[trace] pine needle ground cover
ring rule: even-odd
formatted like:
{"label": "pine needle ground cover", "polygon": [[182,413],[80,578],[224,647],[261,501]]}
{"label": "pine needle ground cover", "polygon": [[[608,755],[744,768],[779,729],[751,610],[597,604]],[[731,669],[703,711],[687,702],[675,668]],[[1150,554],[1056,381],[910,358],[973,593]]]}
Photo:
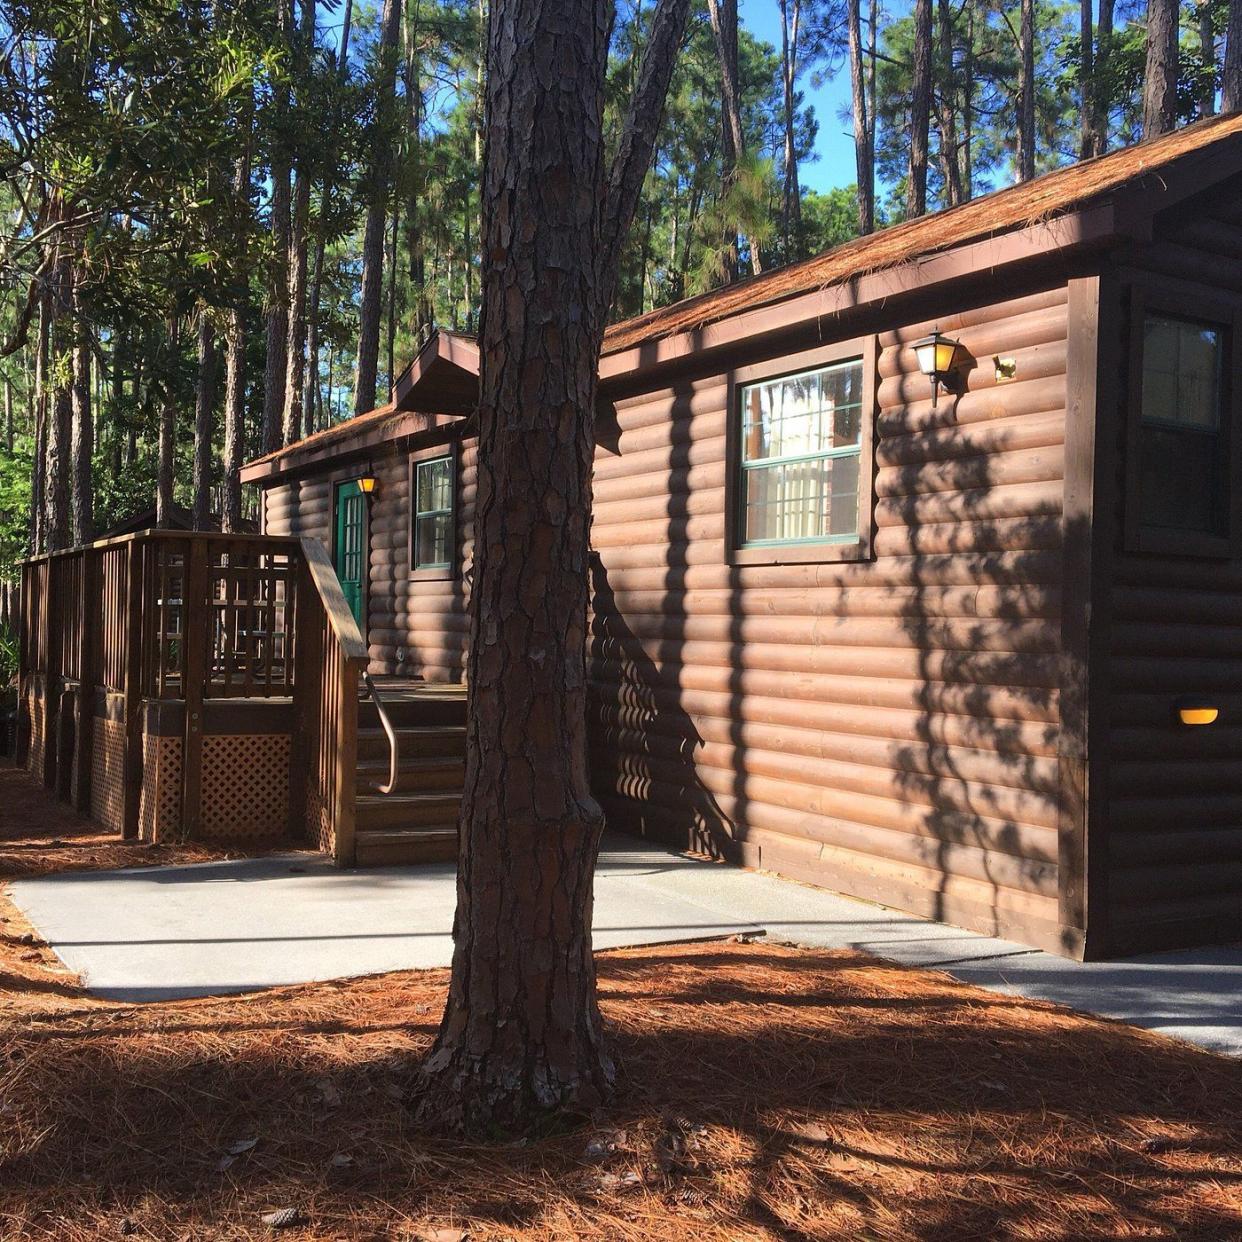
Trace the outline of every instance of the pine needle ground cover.
{"label": "pine needle ground cover", "polygon": [[[1242,1238],[1242,1065],[1154,1035],[1047,1005],[986,993],[939,974],[887,965],[865,955],[727,942],[609,952],[599,957],[601,1001],[623,1073],[616,1105],[566,1131],[520,1142],[467,1145],[420,1133],[411,1120],[410,1091],[419,1058],[431,1043],[445,994],[446,971],[411,972],[233,997],[132,1006],[89,998],[6,902],[0,938],[0,1239],[33,1239],[468,1239],[733,1240],[752,1239]],[[0,841],[0,875],[150,859],[144,847],[118,846],[44,800],[38,839],[12,814],[21,774],[2,773],[6,826]]]}

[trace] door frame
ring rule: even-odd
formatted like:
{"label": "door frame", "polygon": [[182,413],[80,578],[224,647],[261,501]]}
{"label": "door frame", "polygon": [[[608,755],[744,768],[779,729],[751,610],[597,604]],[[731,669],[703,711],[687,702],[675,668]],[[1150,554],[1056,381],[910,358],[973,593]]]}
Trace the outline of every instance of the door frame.
{"label": "door frame", "polygon": [[[361,613],[358,623],[364,644],[368,643],[370,600],[371,596],[370,579],[371,521],[372,495],[359,491],[362,498],[362,581],[360,585]],[[376,477],[373,470],[356,467],[347,472],[335,473],[330,481],[332,489],[331,520],[331,545],[330,554],[335,572],[337,566],[338,548],[340,488],[363,477]]]}

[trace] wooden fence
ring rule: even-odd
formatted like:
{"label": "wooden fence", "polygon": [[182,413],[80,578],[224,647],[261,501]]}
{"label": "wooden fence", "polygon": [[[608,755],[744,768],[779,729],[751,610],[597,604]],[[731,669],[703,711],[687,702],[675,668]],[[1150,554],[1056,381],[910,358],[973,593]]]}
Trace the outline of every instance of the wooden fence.
{"label": "wooden fence", "polygon": [[344,863],[351,859],[358,687],[366,650],[325,551],[315,541],[265,536],[149,531],[31,559],[22,568],[18,754],[38,777],[81,810],[129,836],[225,836],[247,817],[246,782],[257,783],[269,824],[274,813],[273,776],[282,771],[282,830],[298,838],[307,834]]}

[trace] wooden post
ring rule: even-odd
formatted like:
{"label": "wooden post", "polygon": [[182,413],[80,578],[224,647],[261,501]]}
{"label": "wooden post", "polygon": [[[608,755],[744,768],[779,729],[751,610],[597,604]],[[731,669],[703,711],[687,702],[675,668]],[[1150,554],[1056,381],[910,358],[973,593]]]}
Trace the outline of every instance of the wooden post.
{"label": "wooden post", "polygon": [[338,694],[335,788],[336,806],[335,817],[335,861],[338,866],[351,867],[356,862],[355,817],[359,675],[359,665],[340,651],[339,645],[333,644],[337,650],[336,668],[328,674],[338,679]]}
{"label": "wooden post", "polygon": [[204,684],[207,676],[209,643],[213,618],[209,598],[209,540],[200,537],[188,539],[182,619],[183,646],[182,691],[185,706],[182,763],[181,827],[183,840],[192,840],[198,838],[202,819],[202,761]]}
{"label": "wooden post", "polygon": [[125,736],[123,769],[124,777],[122,834],[127,840],[139,836],[141,796],[143,775],[143,720],[142,675],[144,648],[143,587],[143,565],[146,542],[136,538],[129,546],[124,621],[126,637],[124,684],[124,716]]}
{"label": "wooden post", "polygon": [[46,587],[43,600],[43,619],[45,626],[45,666],[43,690],[44,717],[41,744],[43,751],[43,783],[46,788],[55,790],[57,778],[56,765],[59,730],[59,696],[57,684],[60,676],[63,629],[59,612],[59,586],[58,561],[54,556],[47,559]]}
{"label": "wooden post", "polygon": [[300,550],[290,553],[291,566],[287,589],[291,598],[287,605],[292,607],[294,621],[288,632],[294,644],[292,665],[294,722],[289,755],[289,835],[297,840],[306,837],[308,774],[318,732],[319,687],[322,674],[322,655],[319,642],[318,609],[314,607],[314,588]]}
{"label": "wooden post", "polygon": [[101,552],[87,547],[82,554],[84,559],[80,608],[80,631],[82,646],[80,665],[80,684],[76,708],[75,748],[71,796],[74,807],[80,814],[89,815],[91,806],[91,787],[96,689],[101,682],[103,632],[102,625],[102,595]]}
{"label": "wooden post", "polygon": [[33,565],[29,561],[22,563],[20,598],[18,602],[20,610],[19,634],[18,691],[18,710],[14,743],[15,764],[23,768],[27,766],[29,755],[30,722],[28,697],[31,689],[30,660],[30,636],[34,613],[32,606],[33,596],[32,584],[35,570]]}

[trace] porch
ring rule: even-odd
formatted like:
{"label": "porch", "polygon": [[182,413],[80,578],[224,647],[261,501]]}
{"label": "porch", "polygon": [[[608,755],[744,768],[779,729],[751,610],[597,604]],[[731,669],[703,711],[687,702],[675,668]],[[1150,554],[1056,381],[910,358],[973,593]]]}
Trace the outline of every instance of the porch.
{"label": "porch", "polygon": [[456,857],[456,825],[463,779],[465,702],[463,687],[368,676],[366,646],[323,545],[307,538],[147,531],[35,558],[23,563],[18,741],[18,760],[50,789],[111,832],[152,842],[203,841],[245,849],[290,842],[311,844],[341,866],[450,860]]}

